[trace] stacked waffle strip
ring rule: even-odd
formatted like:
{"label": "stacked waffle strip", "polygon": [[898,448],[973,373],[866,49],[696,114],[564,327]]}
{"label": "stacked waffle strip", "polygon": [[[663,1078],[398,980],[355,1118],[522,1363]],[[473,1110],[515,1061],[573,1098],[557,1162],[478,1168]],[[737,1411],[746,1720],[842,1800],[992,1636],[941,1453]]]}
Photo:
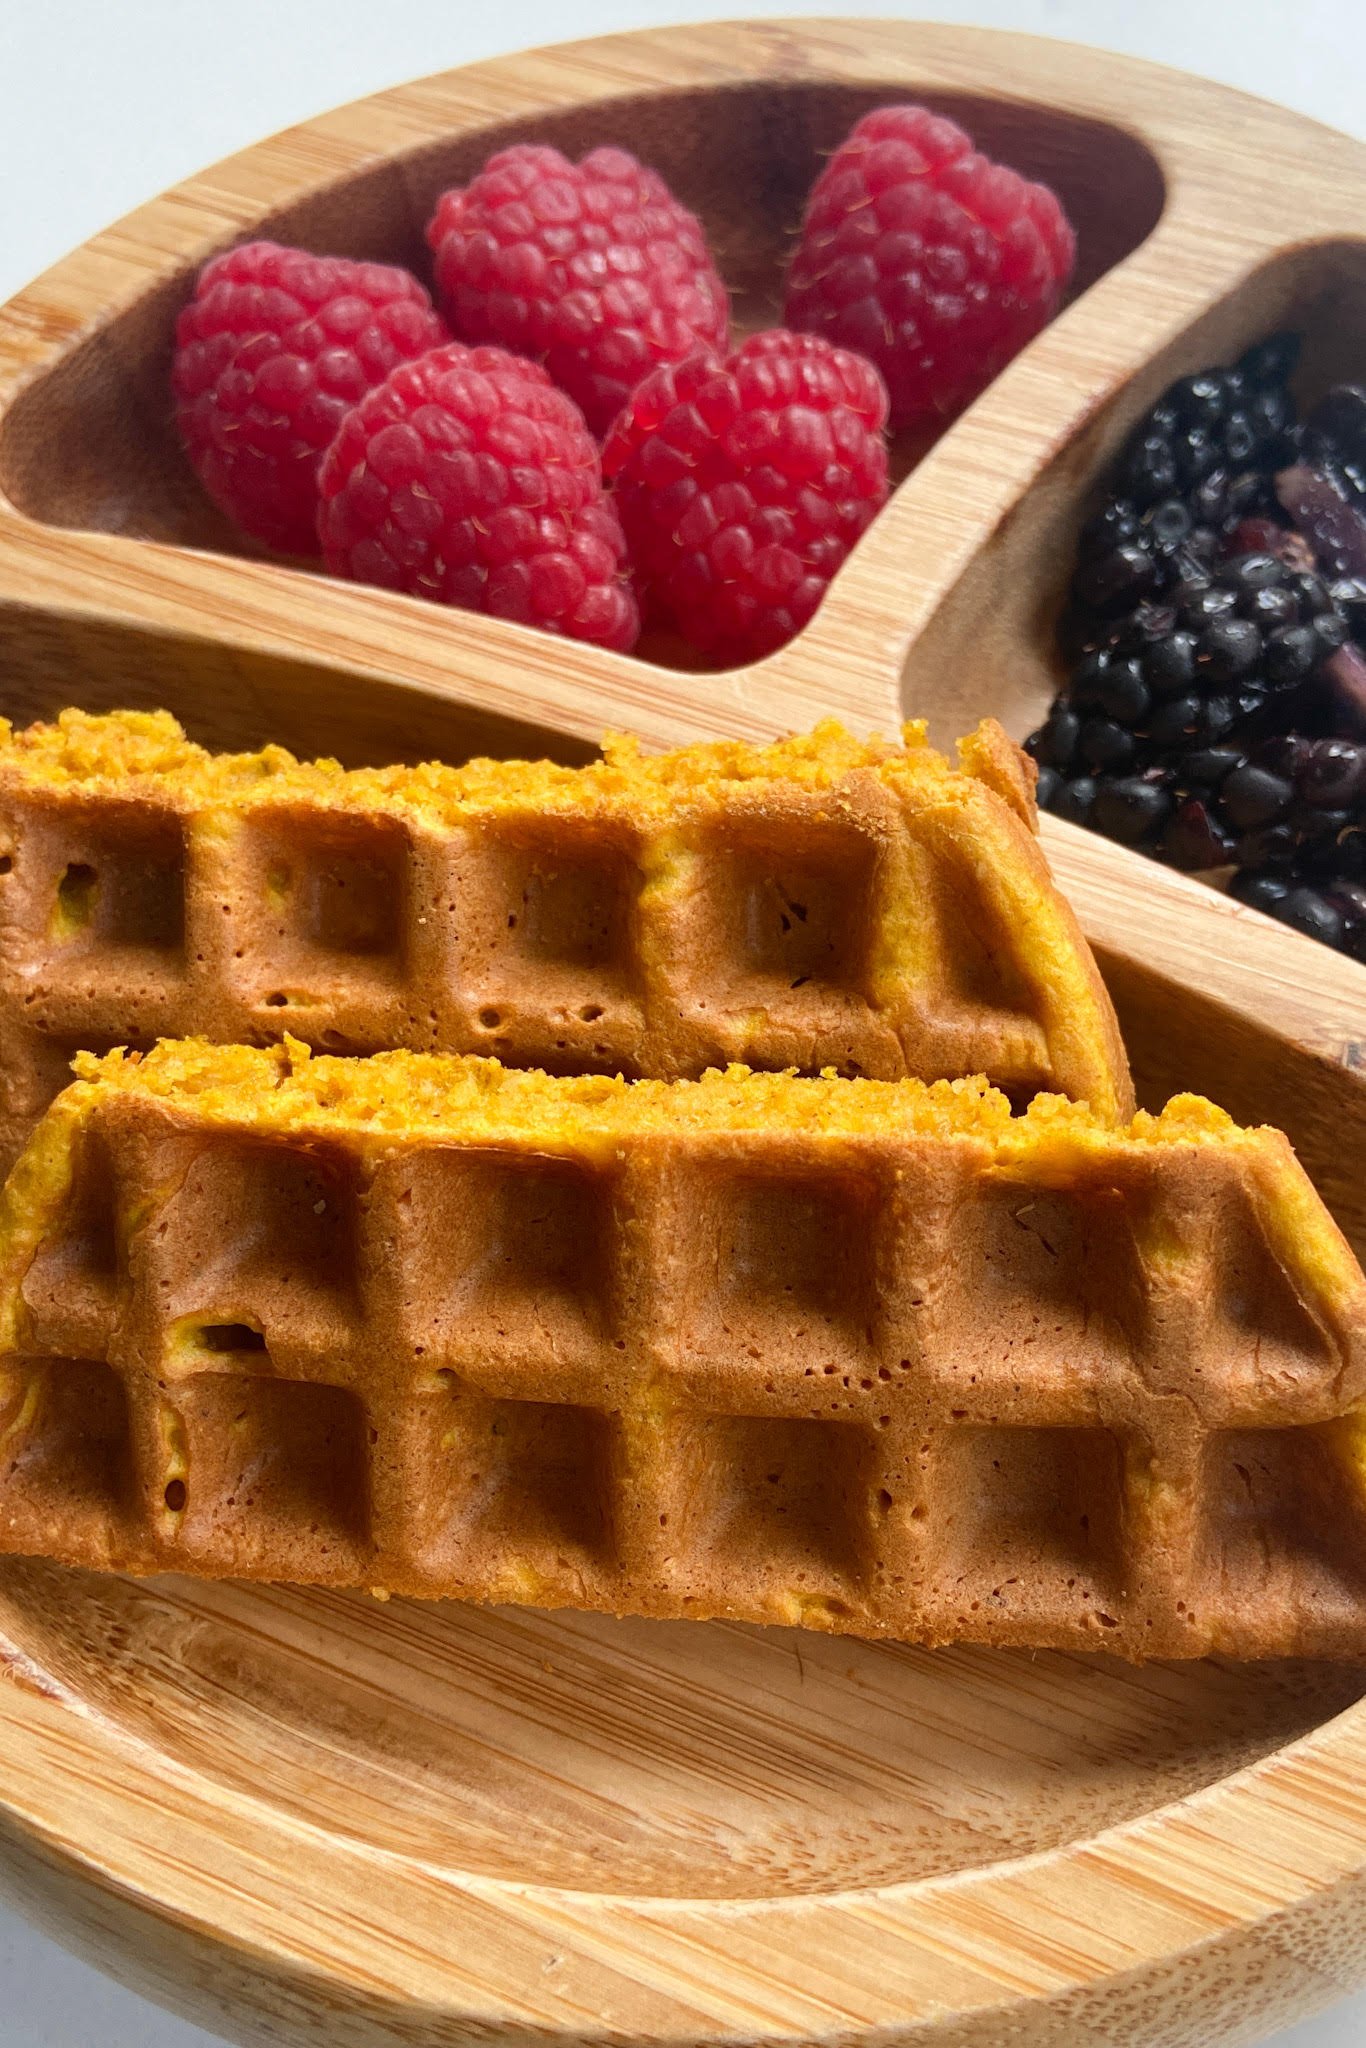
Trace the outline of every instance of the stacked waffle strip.
{"label": "stacked waffle strip", "polygon": [[1120,1132],[1054,1097],[1019,1118],[983,1084],[807,1080],[735,1073],[669,1085],[510,1072],[491,1062],[397,1053],[356,1061],[314,1057],[294,1043],[267,1050],[164,1045],[146,1059],[87,1059],[10,1176],[0,1219],[0,1350],[5,1358],[0,1543],[84,1565],[181,1570],[666,1615],[721,1615],[923,1640],[1105,1647],[1133,1656],[1366,1653],[1366,1282],[1285,1142],[1188,1097]]}
{"label": "stacked waffle strip", "polygon": [[188,742],[167,715],[65,713],[56,725],[0,734],[0,1154],[8,1161],[67,1077],[72,1053],[190,1035],[262,1045],[290,1032],[320,1051],[365,1052],[391,1047],[477,1052],[552,1071],[684,1076],[723,1062],[927,1079],[984,1072],[1018,1099],[1050,1087],[1114,1120],[1133,1108],[1123,1050],[1095,965],[1037,847],[1023,759],[990,724],[964,743],[955,770],[910,727],[903,747],[854,741],[836,725],[765,749],[727,742],[650,759],[621,742],[584,770],[505,762],[350,772],[282,753],[214,757]]}

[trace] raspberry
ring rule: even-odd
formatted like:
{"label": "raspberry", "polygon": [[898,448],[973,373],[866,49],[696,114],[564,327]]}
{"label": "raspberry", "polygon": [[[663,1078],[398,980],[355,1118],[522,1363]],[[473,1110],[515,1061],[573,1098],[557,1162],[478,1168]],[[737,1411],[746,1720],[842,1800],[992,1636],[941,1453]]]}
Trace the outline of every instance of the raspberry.
{"label": "raspberry", "polygon": [[777,330],[752,337],[723,361],[704,351],[654,372],[636,391],[606,441],[602,463],[615,488],[637,578],[653,611],[717,663],[739,663],[771,651],[792,637],[814,612],[830,579],[886,498],[888,477],[883,429],[887,404],[882,378],[868,362],[815,338]]}
{"label": "raspberry", "polygon": [[789,325],[864,353],[880,368],[888,386],[893,427],[959,411],[1056,312],[1075,254],[1075,235],[1054,193],[975,152],[969,137],[956,124],[916,105],[881,108],[862,118],[832,157],[812,189],[789,275],[785,314]]}
{"label": "raspberry", "polygon": [[348,414],[321,465],[318,529],[327,566],[340,575],[624,650],[634,644],[639,622],[635,600],[624,579],[625,545],[617,513],[603,491],[598,451],[578,410],[540,367],[497,348],[448,343],[397,369]]}
{"label": "raspberry", "polygon": [[401,362],[416,357],[445,338],[445,327],[416,278],[398,267],[326,257],[260,240],[226,251],[206,264],[177,326],[172,379],[177,426],[193,466],[211,497],[244,532],[282,552],[315,555],[318,462],[352,404]]}
{"label": "raspberry", "polygon": [[517,145],[495,154],[467,187],[444,193],[426,232],[435,256],[437,293],[454,333],[470,342],[492,342],[544,363],[553,380],[577,402],[595,434],[603,435],[635,386],[658,364],[680,360],[699,345],[725,347],[729,304],[697,219],[676,200],[662,178],[621,148],[595,148],[576,166],[551,146]]}

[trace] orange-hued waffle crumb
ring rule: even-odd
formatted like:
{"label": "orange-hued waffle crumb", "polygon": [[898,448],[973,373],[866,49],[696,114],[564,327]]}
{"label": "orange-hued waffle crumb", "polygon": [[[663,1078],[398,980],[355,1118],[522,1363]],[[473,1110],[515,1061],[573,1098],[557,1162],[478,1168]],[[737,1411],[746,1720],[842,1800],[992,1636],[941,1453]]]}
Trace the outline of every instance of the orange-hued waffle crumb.
{"label": "orange-hued waffle crumb", "polygon": [[985,1072],[1018,1102],[1045,1088],[1085,1101],[1112,1122],[1133,1108],[1127,1069],[1111,1006],[1073,916],[1056,891],[1034,836],[1030,770],[994,724],[965,739],[955,768],[910,726],[899,743],[857,740],[833,723],[767,747],[726,740],[653,757],[618,738],[587,768],[499,761],[344,771],[335,762],[298,763],[281,749],[217,757],[190,743],[166,714],[65,714],[54,724],[0,735],[0,1150],[10,1156],[66,1076],[74,1051],[191,1035],[256,1044],[290,1032],[322,1051],[364,1052],[391,1047],[485,1053],[519,1066],[673,1079],[725,1064],[931,1079]]}
{"label": "orange-hued waffle crumb", "polygon": [[357,1061],[316,1055],[293,1039],[269,1049],[166,1043],[147,1056],[89,1057],[35,1132],[0,1198],[0,1548],[140,1571],[165,1569],[664,1615],[724,1615],[920,1640],[1105,1647],[1129,1656],[1366,1654],[1366,1281],[1281,1135],[1245,1129],[1194,1096],[1117,1129],[1062,1098],[1038,1098],[1023,1116],[981,1079],[928,1084],[725,1071],[671,1084],[512,1071],[490,1061],[398,1051]]}

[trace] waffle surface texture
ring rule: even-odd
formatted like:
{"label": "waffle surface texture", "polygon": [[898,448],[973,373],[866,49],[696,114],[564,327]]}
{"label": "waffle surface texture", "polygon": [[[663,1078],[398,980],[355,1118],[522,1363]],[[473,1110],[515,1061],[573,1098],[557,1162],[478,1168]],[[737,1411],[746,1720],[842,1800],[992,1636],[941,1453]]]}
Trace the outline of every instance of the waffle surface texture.
{"label": "waffle surface texture", "polygon": [[990,722],[962,744],[956,769],[909,727],[903,745],[856,741],[835,724],[767,748],[726,741],[650,758],[620,740],[588,768],[497,761],[344,772],[333,763],[300,764],[282,750],[216,757],[189,742],[167,714],[64,714],[56,724],[0,733],[0,1166],[8,1162],[68,1076],[72,1054],[189,1035],[262,1045],[291,1032],[317,1050],[358,1054],[392,1047],[487,1054],[517,1066],[675,1078],[727,1063],[932,1079],[982,1072],[1018,1100],[1047,1087],[1119,1120],[1133,1109],[1127,1067],[1111,1007],[1086,945],[1034,839],[1032,794],[1021,756]]}
{"label": "waffle surface texture", "polygon": [[1241,1129],[1195,1097],[1118,1130],[1054,1096],[1019,1117],[986,1085],[715,1073],[694,1084],[551,1077],[479,1060],[397,1052],[360,1060],[314,1057],[290,1040],[272,1049],[167,1044],[147,1057],[86,1057],[9,1177],[0,1218],[0,1548],[96,1567],[185,1571],[662,1615],[726,1616],[920,1640],[1101,1647],[1141,1657],[1366,1652],[1366,1281],[1281,1135]]}

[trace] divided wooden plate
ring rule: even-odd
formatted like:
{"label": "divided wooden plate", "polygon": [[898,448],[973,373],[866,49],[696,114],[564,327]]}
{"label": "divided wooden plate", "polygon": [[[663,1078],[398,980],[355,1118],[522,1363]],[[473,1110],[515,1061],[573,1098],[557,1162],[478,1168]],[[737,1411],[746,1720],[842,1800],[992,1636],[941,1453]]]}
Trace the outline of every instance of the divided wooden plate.
{"label": "divided wooden plate", "polygon": [[[662,742],[726,732],[769,736],[833,711],[864,730],[923,713],[945,739],[991,709],[1022,734],[1054,687],[1050,632],[1087,486],[1164,382],[1286,322],[1306,329],[1306,389],[1366,364],[1366,149],[1281,111],[1176,74],[1045,41],[924,26],[840,21],[717,26],[637,35],[521,56],[421,82],[326,116],[218,166],[96,238],[0,312],[0,708],[19,721],[71,703],[167,705],[210,744],[284,743],[357,760],[485,751],[584,757],[606,724]],[[789,1632],[417,1606],[311,1592],[97,1578],[9,1559],[0,1576],[0,1883],[21,1908],[118,1975],[236,2040],[299,2043],[933,2043],[935,2048],[1184,2048],[1247,2040],[1348,1990],[1366,1968],[1366,1673],[1322,1666],[1124,1668],[1103,1659],[879,1648]],[[771,313],[783,249],[816,163],[861,110],[906,95],[961,116],[983,145],[1058,187],[1082,233],[1075,301],[933,448],[898,451],[908,477],[798,641],[761,665],[720,676],[683,673],[660,645],[628,660],[251,558],[231,544],[175,449],[164,400],[172,321],[201,259],[245,232],[417,263],[431,197],[511,137],[635,146],[704,214],[749,324]],[[1366,971],[1123,849],[1046,820],[1046,845],[1111,978],[1146,1099],[1189,1085],[1289,1131],[1359,1250],[1366,1249]]]}

